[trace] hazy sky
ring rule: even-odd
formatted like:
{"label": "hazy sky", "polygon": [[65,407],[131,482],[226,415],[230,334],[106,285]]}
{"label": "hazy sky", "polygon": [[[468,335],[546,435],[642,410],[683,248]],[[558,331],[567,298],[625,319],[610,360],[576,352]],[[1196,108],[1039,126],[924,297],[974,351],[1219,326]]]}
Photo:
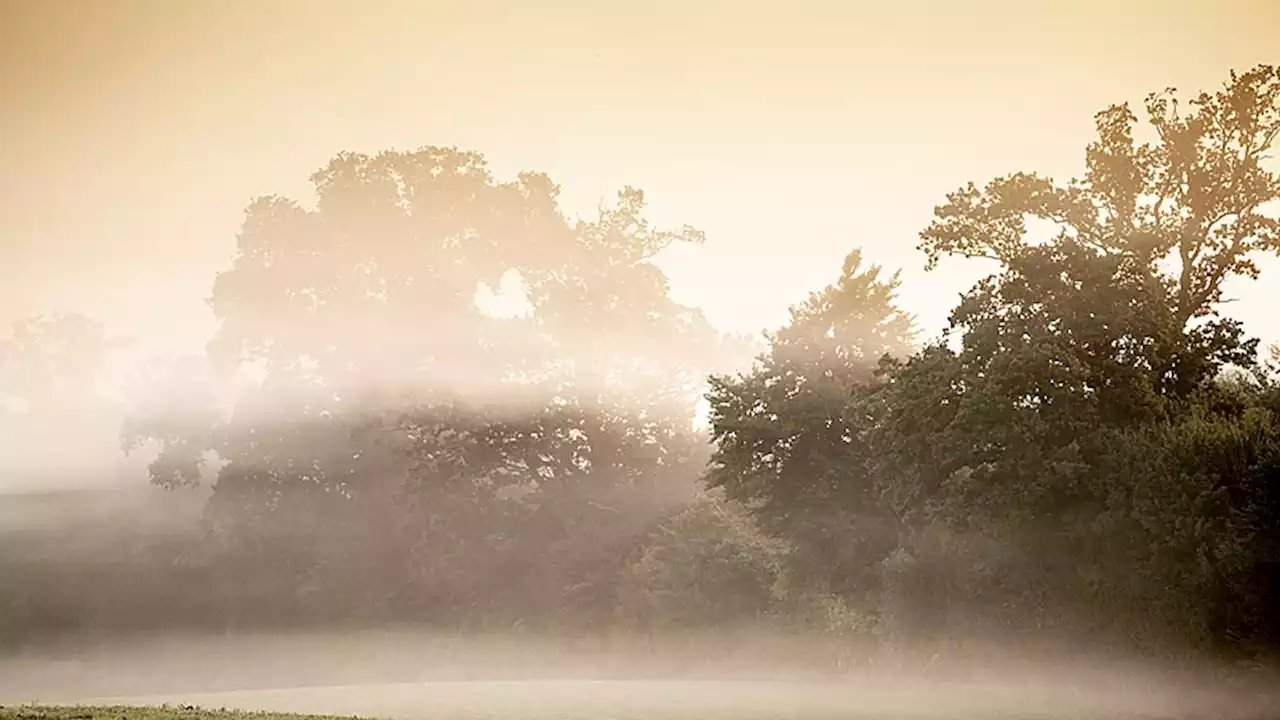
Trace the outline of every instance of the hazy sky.
{"label": "hazy sky", "polygon": [[[753,330],[782,321],[787,306],[833,278],[846,251],[859,244],[875,262],[905,270],[904,304],[934,331],[977,269],[953,267],[925,275],[915,239],[944,193],[963,183],[1025,168],[1063,177],[1079,171],[1095,110],[1171,85],[1190,90],[1216,87],[1231,69],[1280,60],[1280,0],[939,2],[667,2],[457,2],[196,0],[0,0],[0,320],[51,310],[84,310],[158,347],[197,351],[213,329],[205,302],[214,272],[228,263],[242,209],[257,194],[307,195],[306,177],[337,151],[453,145],[484,152],[501,178],[526,168],[547,171],[563,185],[566,209],[585,214],[625,183],[647,190],[656,220],[700,226],[709,242],[666,261],[678,298],[702,306],[721,328]],[[1231,311],[1265,339],[1280,339],[1280,267],[1247,287]]]}

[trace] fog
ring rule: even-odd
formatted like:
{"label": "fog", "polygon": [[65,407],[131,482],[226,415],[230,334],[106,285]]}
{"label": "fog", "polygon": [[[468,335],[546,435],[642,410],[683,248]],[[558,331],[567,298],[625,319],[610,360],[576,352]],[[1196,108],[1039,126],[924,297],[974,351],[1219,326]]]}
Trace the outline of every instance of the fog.
{"label": "fog", "polygon": [[[177,704],[403,717],[996,715],[1190,717],[1280,717],[1280,359],[1273,317],[1236,308],[1267,306],[1280,253],[1280,67],[1234,54],[1207,81],[1166,61],[1117,85],[1111,58],[1089,57],[1093,81],[1034,74],[998,31],[977,42],[970,12],[922,33],[910,12],[891,34],[855,13],[842,19],[878,49],[848,66],[885,74],[875,94],[843,88],[843,67],[808,42],[852,44],[810,17],[804,33],[760,14],[729,83],[710,82],[667,51],[681,45],[706,69],[722,62],[709,35],[732,18],[654,8],[683,44],[629,16],[629,43],[600,41],[668,69],[574,83],[563,74],[597,61],[548,62],[575,48],[558,7],[540,50],[493,63],[496,36],[515,48],[538,32],[485,32],[449,51],[394,30],[455,22],[409,9],[370,37],[366,15],[281,5],[269,17],[300,33],[327,27],[334,36],[302,42],[237,10],[178,16],[130,5],[136,39],[167,57],[133,57],[193,100],[213,69],[167,62],[227,31],[241,75],[222,80],[266,93],[262,122],[311,142],[229,140],[240,105],[229,90],[198,112],[167,98],[154,115],[226,120],[176,144],[209,159],[161,168],[174,138],[112,165],[88,150],[124,142],[139,118],[18,134],[49,145],[91,135],[74,167],[104,193],[69,203],[31,191],[58,153],[18,153],[34,169],[0,196],[21,211],[22,260],[50,215],[85,217],[66,262],[0,263],[0,301],[22,288],[23,306],[0,317],[0,703]],[[996,81],[945,52],[906,74],[887,58],[897,37],[951,38],[963,26],[998,67],[1030,72]],[[775,76],[763,50],[772,34],[788,34],[809,65],[791,68],[796,93],[766,100],[745,89]],[[97,16],[62,9],[60,21],[33,10],[13,14],[61,59],[67,31]],[[556,118],[557,133],[483,100],[523,82]],[[345,102],[337,89],[361,49],[376,56],[378,101]],[[271,67],[328,68],[310,90],[359,111],[346,127]],[[369,133],[405,97],[456,124],[406,123],[406,133]],[[53,127],[74,82],[20,84]],[[1028,123],[1010,107],[1055,117],[1000,154],[998,139]],[[217,250],[184,251],[174,224],[217,236]],[[269,172],[285,145],[312,157],[285,177]],[[435,95],[414,57],[466,92]],[[756,117],[771,104],[799,118],[785,132]],[[617,111],[629,119],[606,137],[586,126]],[[243,60],[279,40],[282,66]],[[1144,47],[1145,20],[1108,47]],[[823,124],[845,128],[815,145],[795,139]],[[127,271],[110,270],[97,243],[120,249]],[[731,112],[704,88],[743,91]],[[1104,30],[1090,15],[1083,38],[1097,45]],[[140,312],[131,282],[152,288]],[[208,13],[209,35],[183,34]],[[698,112],[718,119],[684,135]],[[141,81],[120,97],[151,98]],[[483,117],[499,131],[467,134]]]}
{"label": "fog", "polygon": [[[56,647],[4,659],[0,666],[0,702],[88,702],[96,704],[168,704],[411,718],[506,717],[680,716],[695,717],[884,717],[888,716],[1187,717],[1256,718],[1274,717],[1278,702],[1275,675],[1204,668],[1172,668],[1101,657],[1020,657],[988,648],[980,663],[905,653],[892,658],[866,654],[813,637],[781,636],[741,630],[680,636],[544,637],[508,634],[460,636],[397,627],[392,630],[231,635],[173,634],[128,642]],[[844,668],[834,664],[840,654],[846,655]]]}
{"label": "fog", "polygon": [[[149,624],[105,623],[73,630],[48,625],[43,634],[0,649],[0,704],[172,705],[406,718],[597,717],[1035,717],[1267,718],[1280,711],[1280,674],[1260,663],[1132,654],[1085,643],[974,638],[908,646],[748,620],[702,629],[638,631],[622,627],[600,631],[509,628],[444,630],[402,623],[321,620],[330,628],[296,627],[298,620],[259,618],[256,629],[148,630]],[[0,509],[0,541],[50,568],[73,559],[115,563],[105,568],[81,568],[66,588],[72,595],[127,599],[115,585],[140,582],[120,564],[120,557],[164,538],[187,537],[198,523],[208,491],[115,490],[11,496]],[[146,594],[182,598],[167,584],[183,580],[151,574],[142,589]],[[37,599],[56,604],[65,600],[38,584],[26,586]],[[178,613],[169,617],[170,624],[206,626],[209,619]],[[144,604],[134,611],[164,615],[166,610]],[[24,580],[10,571],[5,580]]]}

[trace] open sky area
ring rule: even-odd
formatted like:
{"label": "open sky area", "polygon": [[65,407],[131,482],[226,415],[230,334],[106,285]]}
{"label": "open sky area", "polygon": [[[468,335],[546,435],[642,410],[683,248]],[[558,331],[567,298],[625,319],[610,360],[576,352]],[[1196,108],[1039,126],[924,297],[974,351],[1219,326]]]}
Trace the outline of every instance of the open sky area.
{"label": "open sky area", "polygon": [[[1230,72],[1280,58],[1280,5],[1269,0],[1005,2],[653,2],[642,3],[338,2],[331,0],[206,3],[135,0],[110,3],[0,3],[0,151],[0,321],[52,311],[83,311],[158,352],[199,352],[215,325],[205,302],[214,273],[229,264],[242,209],[253,196],[276,193],[306,200],[309,174],[338,151],[454,145],[483,152],[501,179],[527,168],[545,171],[562,184],[564,209],[584,216],[626,183],[646,189],[655,220],[703,228],[709,241],[663,257],[677,299],[700,306],[721,329],[753,332],[782,323],[788,306],[835,277],[845,252],[860,245],[872,261],[904,272],[903,302],[928,335],[939,331],[957,295],[985,270],[957,262],[927,275],[915,239],[946,192],[964,183],[1024,169],[1064,178],[1081,171],[1095,111],[1172,85],[1190,92],[1217,87]],[[1266,341],[1279,340],[1280,271],[1244,287],[1231,311]]]}

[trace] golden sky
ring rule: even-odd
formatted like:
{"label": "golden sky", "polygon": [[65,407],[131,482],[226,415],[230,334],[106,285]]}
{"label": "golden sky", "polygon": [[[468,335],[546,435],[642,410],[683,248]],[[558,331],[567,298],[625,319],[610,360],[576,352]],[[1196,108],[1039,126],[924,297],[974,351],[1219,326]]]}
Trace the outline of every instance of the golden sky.
{"label": "golden sky", "polygon": [[[250,197],[269,192],[305,197],[307,176],[337,151],[455,145],[484,152],[500,177],[525,169],[544,170],[563,185],[566,208],[584,215],[625,183],[645,188],[658,221],[695,224],[709,233],[707,245],[666,259],[677,297],[700,306],[725,329],[756,330],[782,321],[787,306],[833,278],[846,251],[860,245],[873,260],[905,271],[904,303],[933,332],[978,269],[953,265],[929,276],[914,245],[935,204],[958,184],[1025,168],[1061,177],[1080,171],[1094,111],[1172,85],[1189,91],[1217,86],[1229,71],[1280,60],[1280,0],[936,2],[678,1],[623,2],[230,0],[0,0],[0,320],[51,310],[84,310],[156,347],[198,351],[213,328],[205,303],[214,271],[228,263],[242,209]],[[1263,338],[1280,340],[1280,263],[1270,276],[1244,287],[1231,311]]]}

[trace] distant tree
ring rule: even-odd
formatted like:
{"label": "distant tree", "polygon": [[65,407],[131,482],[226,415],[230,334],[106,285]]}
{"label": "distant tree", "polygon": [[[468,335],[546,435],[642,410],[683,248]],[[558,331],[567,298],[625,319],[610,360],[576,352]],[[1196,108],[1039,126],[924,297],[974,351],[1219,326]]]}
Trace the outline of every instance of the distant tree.
{"label": "distant tree", "polygon": [[26,318],[13,324],[10,335],[0,343],[0,377],[4,395],[32,409],[38,409],[42,405],[74,400],[95,392],[102,381],[114,343],[108,341],[100,323],[77,313]]}
{"label": "distant tree", "polygon": [[[644,537],[619,519],[652,514],[691,495],[702,455],[691,427],[702,376],[732,360],[732,351],[698,312],[675,303],[653,258],[672,243],[701,241],[696,230],[656,231],[643,216],[643,193],[627,188],[592,221],[569,222],[557,206],[558,188],[544,176],[527,172],[507,184],[494,181],[478,154],[428,147],[417,152],[339,155],[314,176],[315,209],[273,196],[249,205],[232,267],[216,279],[211,303],[221,325],[209,348],[210,361],[225,376],[250,367],[262,381],[244,386],[228,419],[208,429],[205,446],[224,461],[209,507],[220,536],[258,557],[268,595],[353,603],[364,611],[425,613],[444,608],[485,610],[497,601],[548,613],[566,602],[567,587],[593,596],[579,602],[599,605],[615,591],[599,578],[615,579],[630,549],[613,546]],[[188,425],[152,420],[167,449],[153,467],[156,483],[183,484],[198,476],[200,451]],[[476,297],[514,284],[518,289],[507,314],[485,311]],[[589,582],[579,576],[603,554],[616,566]],[[294,537],[298,528],[324,528],[319,537]]]}
{"label": "distant tree", "polygon": [[[3,471],[14,472],[16,462],[26,474],[50,472],[77,474],[109,472],[116,454],[115,439],[122,412],[111,386],[111,363],[124,344],[107,336],[101,324],[80,314],[60,314],[27,318],[14,323],[10,336],[0,339],[0,415],[7,452],[0,451],[0,465],[10,464]],[[72,455],[65,452],[65,443],[74,441],[79,449]]]}
{"label": "distant tree", "polygon": [[150,445],[163,449],[147,468],[152,483],[166,488],[197,487],[208,474],[206,463],[213,449],[211,433],[224,421],[223,394],[231,388],[217,381],[204,356],[181,356],[177,357],[148,357],[139,361],[124,381],[124,394],[127,406],[120,437],[123,450],[128,454]]}

